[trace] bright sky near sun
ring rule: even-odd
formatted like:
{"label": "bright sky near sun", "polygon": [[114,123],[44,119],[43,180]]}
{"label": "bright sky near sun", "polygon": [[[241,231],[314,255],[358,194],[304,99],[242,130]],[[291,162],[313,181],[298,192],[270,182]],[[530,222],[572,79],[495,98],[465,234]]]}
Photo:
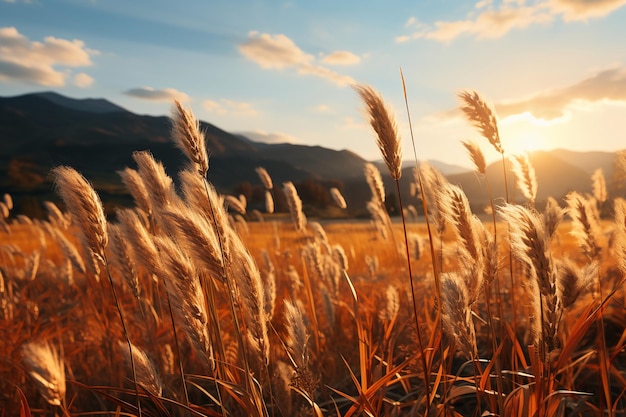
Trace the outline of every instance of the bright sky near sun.
{"label": "bright sky near sun", "polygon": [[49,89],[74,98],[105,98],[138,114],[169,115],[173,97],[184,100],[199,118],[232,133],[245,133],[254,140],[319,145],[334,149],[348,149],[371,161],[380,157],[352,83],[373,85],[396,114],[406,160],[413,157],[399,68],[404,72],[418,158],[472,166],[460,141],[470,139],[480,144],[489,161],[498,156],[458,112],[460,90],[475,90],[496,108],[504,150],[508,155],[536,149],[615,150],[626,148],[626,0],[483,0],[476,2],[445,0],[352,1],[130,0],[0,0],[0,96],[12,96]]}

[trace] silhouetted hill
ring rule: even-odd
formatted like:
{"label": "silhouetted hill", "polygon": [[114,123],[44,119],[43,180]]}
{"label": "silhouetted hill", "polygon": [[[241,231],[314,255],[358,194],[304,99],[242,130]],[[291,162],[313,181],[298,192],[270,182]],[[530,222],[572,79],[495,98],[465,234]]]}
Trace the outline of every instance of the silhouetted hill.
{"label": "silhouetted hill", "polygon": [[556,157],[568,163],[581,168],[591,175],[596,169],[601,168],[607,177],[613,170],[613,165],[615,158],[615,152],[609,152],[592,151],[586,152],[579,152],[563,149],[558,149],[550,152]]}
{"label": "silhouetted hill", "polygon": [[[105,202],[128,202],[128,196],[116,172],[127,166],[133,166],[132,153],[138,150],[148,150],[164,164],[169,175],[175,178],[178,171],[187,162],[181,151],[175,148],[170,138],[170,120],[166,117],[137,115],[103,99],[72,99],[55,93],[45,92],[12,97],[0,97],[0,193],[9,192],[19,201],[20,196],[29,199],[34,206],[36,200],[55,198],[49,172],[56,165],[68,165],[74,167],[93,182]],[[286,181],[308,183],[311,192],[316,192],[310,180],[327,190],[331,184],[344,185],[342,190],[352,212],[363,211],[370,194],[363,175],[364,160],[349,150],[337,151],[315,146],[259,143],[241,135],[228,133],[211,124],[202,122],[201,127],[205,132],[210,158],[209,180],[222,192],[231,193],[236,189],[251,189],[261,185],[254,168],[264,166],[277,186]],[[615,154],[607,152],[578,152],[556,150],[548,152],[534,152],[530,158],[538,177],[538,203],[548,196],[560,198],[570,191],[591,192],[590,174],[597,168],[602,168],[609,184]],[[479,209],[487,205],[488,198],[482,179],[472,171],[457,173],[465,168],[436,161],[428,161],[448,176],[449,180],[463,188],[473,206]],[[505,198],[501,163],[488,166],[487,173],[494,198],[501,203]],[[409,194],[413,164],[407,164],[400,184],[405,204],[421,205]],[[395,194],[395,185],[388,176],[386,166],[378,162],[388,193]],[[521,201],[521,193],[515,190],[513,173],[508,171],[509,191]]]}
{"label": "silhouetted hill", "polygon": [[54,92],[42,92],[32,94],[33,96],[37,96],[43,98],[63,107],[75,110],[92,113],[99,113],[126,112],[127,110],[105,99],[94,99],[90,98],[84,99],[75,99],[64,96]]}
{"label": "silhouetted hill", "polygon": [[[105,100],[76,100],[53,93],[37,93],[14,97],[0,97],[0,191],[15,194],[43,195],[52,199],[49,172],[56,165],[68,165],[74,167],[89,179],[100,192],[115,195],[123,193],[117,171],[127,166],[133,166],[132,153],[138,150],[150,150],[157,159],[163,162],[169,175],[174,177],[186,160],[170,139],[170,120],[166,117],[157,117],[134,114]],[[201,122],[201,129],[205,132],[210,158],[209,178],[221,192],[231,192],[234,186],[242,182],[260,183],[254,168],[264,166],[277,184],[287,181],[301,181],[308,178],[324,180],[337,179],[354,179],[362,176],[363,159],[348,151],[336,151],[315,146],[258,143],[246,138],[228,133],[211,124]]]}

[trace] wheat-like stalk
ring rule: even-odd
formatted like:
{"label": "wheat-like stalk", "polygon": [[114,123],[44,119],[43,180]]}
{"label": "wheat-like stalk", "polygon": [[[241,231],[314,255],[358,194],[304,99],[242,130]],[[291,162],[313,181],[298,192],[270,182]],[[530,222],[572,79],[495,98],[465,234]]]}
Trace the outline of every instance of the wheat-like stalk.
{"label": "wheat-like stalk", "polygon": [[607,191],[606,182],[602,168],[597,168],[592,175],[592,187],[593,195],[599,204],[604,203],[607,199]]}
{"label": "wheat-like stalk", "polygon": [[477,351],[475,329],[472,318],[470,297],[466,286],[457,273],[442,273],[441,278],[442,302],[442,322],[444,327],[455,339],[464,355],[472,360],[477,357]]}
{"label": "wheat-like stalk", "polygon": [[175,100],[172,118],[172,137],[174,142],[195,165],[197,170],[201,176],[205,176],[209,166],[204,133],[200,131],[199,123],[195,118],[192,112],[183,107],[179,100]]}
{"label": "wheat-like stalk", "polygon": [[228,207],[235,211],[236,212],[241,214],[244,215],[246,214],[246,205],[242,203],[243,202],[239,199],[231,195],[226,195],[225,197],[225,201]]}
{"label": "wheat-like stalk", "polygon": [[157,238],[157,246],[160,252],[163,267],[159,275],[168,282],[167,289],[170,301],[173,306],[178,325],[183,327],[196,352],[213,371],[215,365],[213,356],[213,352],[207,327],[209,314],[196,269],[187,255],[182,252],[176,243],[166,238]]}
{"label": "wheat-like stalk", "polygon": [[124,170],[118,171],[123,183],[133,198],[137,207],[144,211],[145,213],[150,214],[152,213],[152,206],[149,194],[147,189],[140,174],[135,170],[127,167]]}
{"label": "wheat-like stalk", "polygon": [[51,235],[55,238],[59,245],[63,253],[67,259],[71,261],[72,265],[83,275],[86,271],[85,264],[82,257],[78,251],[75,245],[67,239],[62,231],[55,227],[51,226],[50,229]]}
{"label": "wheat-like stalk", "polygon": [[489,104],[474,91],[464,91],[458,94],[463,104],[461,108],[469,121],[475,126],[494,148],[498,152],[502,154],[504,151],[502,147],[497,124],[497,120],[495,112]]}
{"label": "wheat-like stalk", "polygon": [[533,289],[530,294],[534,308],[540,316],[533,319],[536,345],[540,347],[545,361],[545,354],[555,349],[557,345],[557,334],[562,305],[558,299],[557,284],[557,269],[552,257],[551,244],[551,236],[547,233],[543,218],[536,212],[521,206],[508,204],[500,208],[500,212],[504,220],[510,225],[510,243],[512,252],[529,270],[531,278],[529,287]]}
{"label": "wheat-like stalk", "polygon": [[61,406],[65,402],[66,384],[64,362],[55,348],[48,342],[31,342],[22,346],[21,351],[23,359],[29,374],[33,379],[40,393],[48,403],[52,405]]}
{"label": "wheat-like stalk", "polygon": [[341,193],[336,187],[332,187],[331,189],[330,187],[330,193],[331,197],[335,203],[339,208],[346,209],[347,207],[346,201]]}
{"label": "wheat-like stalk", "polygon": [[153,237],[148,231],[146,227],[142,222],[136,211],[131,209],[125,209],[117,211],[117,216],[120,227],[125,239],[128,241],[134,260],[138,265],[142,265],[146,271],[154,272],[159,271],[161,264],[159,252],[154,242]]}
{"label": "wheat-like stalk", "polygon": [[571,233],[578,241],[585,255],[590,259],[598,259],[601,253],[601,246],[600,242],[601,232],[599,221],[590,201],[577,192],[571,192],[565,198],[568,205],[567,214],[572,218],[572,228]]}
{"label": "wheat-like stalk", "polygon": [[283,185],[283,189],[286,197],[293,222],[297,231],[303,232],[306,226],[307,221],[303,211],[302,210],[302,202],[299,196],[295,187],[292,182],[284,182]]}
{"label": "wheat-like stalk", "polygon": [[266,190],[271,190],[273,187],[273,182],[271,177],[267,171],[264,167],[257,167],[255,170]]}
{"label": "wheat-like stalk", "polygon": [[68,211],[72,216],[80,231],[81,239],[86,248],[102,259],[106,256],[104,252],[108,241],[107,230],[107,223],[102,204],[99,197],[92,187],[84,177],[74,169],[69,167],[62,166],[54,169],[53,173],[56,179],[56,183],[57,191],[66,205]]}
{"label": "wheat-like stalk", "polygon": [[402,173],[401,169],[402,157],[400,138],[394,117],[390,109],[385,104],[379,93],[369,86],[360,85],[355,87],[366,107],[370,124],[376,135],[375,139],[392,178],[397,181],[400,178]]}
{"label": "wheat-like stalk", "polygon": [[[137,375],[137,381],[140,386],[154,396],[159,397],[163,394],[163,384],[154,364],[144,351],[137,346],[133,344],[132,349],[133,360],[136,365]],[[130,363],[131,350],[126,343],[118,342],[118,348],[122,353],[126,361]]]}
{"label": "wheat-like stalk", "polygon": [[462,141],[462,143],[468,152],[470,158],[474,164],[477,171],[478,172],[486,176],[486,161],[484,155],[480,149],[480,148],[476,142],[469,140],[465,141]]}
{"label": "wheat-like stalk", "polygon": [[273,199],[271,191],[267,190],[266,189],[265,196],[265,206],[266,212],[271,215],[274,211],[274,199]]}
{"label": "wheat-like stalk", "polygon": [[538,184],[537,181],[534,168],[530,162],[528,155],[524,154],[525,155],[516,155],[512,157],[513,171],[517,180],[517,185],[526,199],[529,200],[530,205],[533,206],[536,200]]}
{"label": "wheat-like stalk", "polygon": [[138,172],[147,190],[150,200],[152,209],[154,210],[174,204],[177,198],[174,191],[173,181],[166,173],[162,163],[156,161],[149,152],[143,151],[133,153],[133,158],[137,164],[138,168]]}
{"label": "wheat-like stalk", "polygon": [[141,291],[139,282],[139,278],[129,242],[124,236],[119,225],[111,224],[108,229],[110,246],[109,247],[113,256],[111,259],[112,266],[116,267],[131,290],[136,299],[139,299]]}
{"label": "wheat-like stalk", "polygon": [[385,191],[384,186],[380,172],[374,164],[370,163],[366,163],[364,166],[364,172],[367,184],[369,185],[374,200],[382,204],[385,200]]}

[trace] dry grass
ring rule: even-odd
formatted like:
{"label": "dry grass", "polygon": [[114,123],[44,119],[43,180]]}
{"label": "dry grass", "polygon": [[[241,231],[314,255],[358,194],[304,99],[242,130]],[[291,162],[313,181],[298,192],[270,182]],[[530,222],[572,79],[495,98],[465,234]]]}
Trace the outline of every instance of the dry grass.
{"label": "dry grass", "polygon": [[[626,251],[626,204],[615,199],[615,219],[599,218],[598,204],[611,201],[599,173],[593,176],[595,197],[570,194],[563,209],[551,198],[541,213],[529,205],[505,204],[495,209],[493,221],[482,222],[471,210],[463,191],[426,164],[420,167],[422,191],[434,233],[422,222],[392,222],[382,204],[385,193],[376,168],[364,168],[372,190],[370,209],[375,222],[322,223],[306,219],[295,186],[286,182],[292,218],[266,213],[258,223],[242,199],[218,194],[202,175],[205,167],[195,119],[179,106],[178,145],[188,154],[192,168],[181,171],[179,193],[162,165],[145,152],[134,154],[138,169],[120,173],[137,204],[106,219],[88,182],[69,167],[56,169],[58,191],[67,203],[64,212],[47,202],[48,218],[36,221],[12,212],[10,196],[3,199],[0,238],[0,399],[1,415],[290,416],[320,415],[539,416],[616,416],[626,412],[626,357],[626,313],[622,288]],[[499,142],[495,116],[479,95],[468,93],[466,111],[495,147]],[[530,165],[521,168],[520,180],[533,203],[536,190]],[[465,142],[479,173],[485,173],[479,146]],[[272,187],[270,175],[261,168],[257,171],[268,193]]]}

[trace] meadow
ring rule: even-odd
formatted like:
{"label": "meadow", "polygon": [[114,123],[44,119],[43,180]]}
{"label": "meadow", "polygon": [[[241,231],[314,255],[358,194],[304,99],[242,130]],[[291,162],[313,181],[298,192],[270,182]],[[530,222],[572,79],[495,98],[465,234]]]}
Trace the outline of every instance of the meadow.
{"label": "meadow", "polygon": [[[42,201],[48,217],[36,220],[14,212],[9,194],[0,203],[0,408],[2,416],[490,416],[617,416],[626,413],[624,274],[626,267],[626,201],[608,195],[601,171],[593,175],[593,196],[573,193],[537,203],[535,174],[527,157],[513,157],[514,171],[507,171],[494,112],[478,94],[466,91],[460,95],[467,118],[502,156],[504,175],[514,176],[525,201],[515,204],[507,196],[492,196],[488,214],[473,212],[463,191],[427,164],[416,165],[414,178],[401,178],[401,154],[395,120],[376,91],[357,86],[383,157],[395,184],[414,181],[416,193],[397,219],[390,219],[384,204],[385,192],[379,170],[370,163],[363,168],[372,196],[367,206],[372,221],[326,223],[307,218],[293,183],[273,184],[270,173],[259,167],[259,180],[266,188],[266,210],[249,212],[241,196],[220,195],[205,178],[210,166],[202,134],[192,113],[177,102],[172,117],[172,139],[190,160],[175,182],[147,150],[133,154],[136,165],[119,173],[136,205],[105,216],[100,199],[86,178],[70,167],[57,167],[52,173],[62,205]],[[484,157],[476,142],[464,143],[488,193]],[[272,192],[282,186],[289,203],[289,217],[273,213]],[[339,189],[329,190],[339,208],[346,206]]]}

